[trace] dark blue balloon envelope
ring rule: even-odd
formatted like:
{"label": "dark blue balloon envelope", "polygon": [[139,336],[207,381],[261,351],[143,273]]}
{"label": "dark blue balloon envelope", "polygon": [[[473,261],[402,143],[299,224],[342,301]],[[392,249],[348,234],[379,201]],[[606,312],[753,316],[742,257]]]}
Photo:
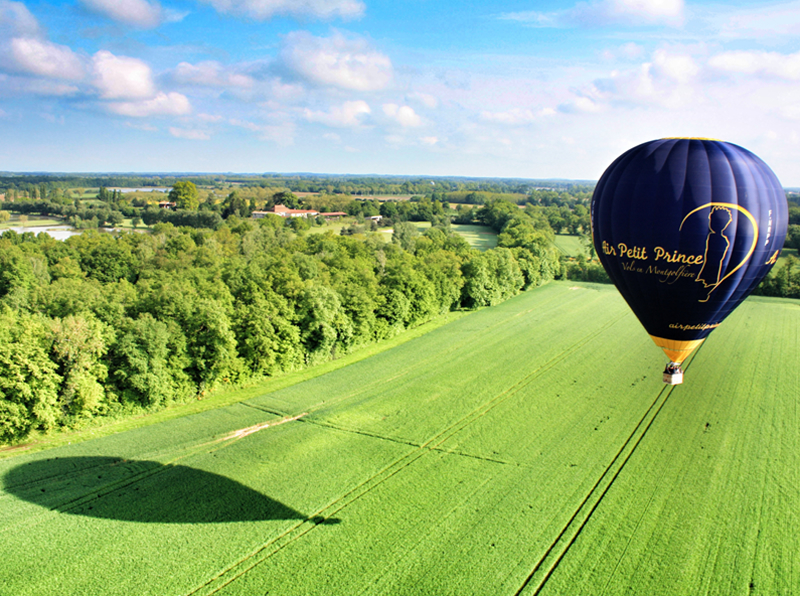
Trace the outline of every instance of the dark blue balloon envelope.
{"label": "dark blue balloon envelope", "polygon": [[776,176],[762,160],[744,148],[717,140],[676,138],[656,140],[636,146],[616,159],[603,174],[592,197],[591,214],[594,245],[603,266],[650,336],[678,364],[750,294],[777,261],[787,233],[788,211],[785,193]]}

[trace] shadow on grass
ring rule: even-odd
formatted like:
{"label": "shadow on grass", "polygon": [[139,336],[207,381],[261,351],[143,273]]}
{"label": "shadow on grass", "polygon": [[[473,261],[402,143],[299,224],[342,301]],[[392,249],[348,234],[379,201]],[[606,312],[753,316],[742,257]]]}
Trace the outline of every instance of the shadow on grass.
{"label": "shadow on grass", "polygon": [[23,464],[9,471],[3,478],[4,492],[49,509],[74,515],[137,522],[170,523],[198,523],[291,520],[310,521],[316,524],[336,524],[339,520],[308,516],[241,483],[217,474],[181,465],[167,465],[157,462],[95,456],[91,457],[63,457],[40,460]]}

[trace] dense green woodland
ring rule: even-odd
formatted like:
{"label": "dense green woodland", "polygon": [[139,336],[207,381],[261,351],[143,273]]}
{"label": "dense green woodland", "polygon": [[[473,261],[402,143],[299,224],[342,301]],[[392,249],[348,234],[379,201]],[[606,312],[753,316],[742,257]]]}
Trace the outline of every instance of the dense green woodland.
{"label": "dense green woodland", "polygon": [[[416,196],[406,201],[361,200],[328,192],[302,200],[286,189],[264,190],[247,200],[257,190],[231,189],[222,200],[186,181],[174,181],[168,197],[179,205],[176,210],[161,209],[102,185],[95,199],[74,198],[65,188],[74,182],[7,183],[3,208],[17,212],[43,212],[68,217],[83,227],[120,224],[124,216],[153,227],[149,232],[108,233],[89,230],[66,241],[6,231],[0,238],[0,443],[21,442],[33,432],[80,425],[94,417],[126,415],[186,401],[219,387],[315,364],[385,338],[453,309],[496,305],[522,291],[556,278],[608,283],[608,277],[592,256],[587,191],[580,187],[529,191],[520,203],[488,192],[467,192],[456,210],[442,195]],[[394,227],[392,243],[356,224],[338,234],[308,234],[309,220],[248,219],[253,209],[277,203],[343,211],[355,217],[383,214],[382,224]],[[766,279],[758,293],[800,298],[800,267],[792,256]],[[484,224],[498,233],[498,247],[480,253],[450,229],[450,222]],[[563,260],[552,242],[556,233],[579,235],[588,254]],[[793,199],[788,247],[800,246],[800,209]],[[411,221],[429,221],[434,225],[421,236]]]}

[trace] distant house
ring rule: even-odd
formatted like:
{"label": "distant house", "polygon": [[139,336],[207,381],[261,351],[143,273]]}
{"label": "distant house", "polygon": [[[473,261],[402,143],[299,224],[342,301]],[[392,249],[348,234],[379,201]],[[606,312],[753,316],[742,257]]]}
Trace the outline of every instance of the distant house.
{"label": "distant house", "polygon": [[[276,204],[272,212],[268,211],[265,213],[270,213],[278,215],[282,217],[289,218],[301,217],[306,218],[319,215],[319,212],[315,210],[301,209],[290,209],[284,205]],[[253,217],[255,217],[256,213],[253,213]]]}
{"label": "distant house", "polygon": [[368,219],[374,222],[378,222],[382,220],[382,215],[374,215],[369,217],[368,218]]}
{"label": "distant house", "polygon": [[176,203],[168,201],[164,200],[166,201],[162,201],[158,202],[158,206],[162,209],[169,208],[173,209],[176,207]]}
{"label": "distant house", "polygon": [[327,221],[343,218],[347,216],[347,213],[341,212],[328,212],[319,214]]}

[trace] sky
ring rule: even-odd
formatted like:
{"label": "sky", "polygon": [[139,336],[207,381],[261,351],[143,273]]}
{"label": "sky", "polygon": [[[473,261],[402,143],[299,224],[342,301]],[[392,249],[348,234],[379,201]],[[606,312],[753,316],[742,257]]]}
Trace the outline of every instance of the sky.
{"label": "sky", "polygon": [[800,1],[619,0],[543,1],[505,0],[0,0],[0,171],[318,173],[581,179],[596,180],[615,158],[636,144],[663,137],[710,137],[746,147],[768,163],[786,188],[800,185]]}

